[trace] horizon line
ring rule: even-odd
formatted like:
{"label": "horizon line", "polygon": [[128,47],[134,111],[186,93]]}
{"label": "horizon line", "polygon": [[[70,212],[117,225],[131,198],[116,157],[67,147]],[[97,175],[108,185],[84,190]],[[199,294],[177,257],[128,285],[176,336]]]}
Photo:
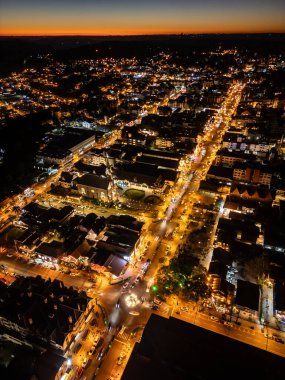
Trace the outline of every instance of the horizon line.
{"label": "horizon line", "polygon": [[59,33],[51,34],[0,34],[0,37],[63,37],[67,36],[78,37],[131,37],[154,36],[179,36],[184,35],[182,36],[213,35],[251,35],[274,34],[272,35],[281,34],[285,34],[285,30],[278,32],[276,31],[272,32],[268,31],[260,32],[208,32],[194,33],[196,32],[188,33],[183,32],[179,33],[162,33],[140,34],[85,34],[71,33],[57,34]]}

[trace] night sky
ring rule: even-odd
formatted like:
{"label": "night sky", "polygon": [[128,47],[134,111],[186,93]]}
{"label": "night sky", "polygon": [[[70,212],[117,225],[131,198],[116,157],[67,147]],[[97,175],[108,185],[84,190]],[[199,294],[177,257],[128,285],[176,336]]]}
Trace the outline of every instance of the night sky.
{"label": "night sky", "polygon": [[0,0],[0,35],[112,35],[149,34],[194,33],[237,33],[260,32],[285,32],[285,0],[140,0],[14,0]]}

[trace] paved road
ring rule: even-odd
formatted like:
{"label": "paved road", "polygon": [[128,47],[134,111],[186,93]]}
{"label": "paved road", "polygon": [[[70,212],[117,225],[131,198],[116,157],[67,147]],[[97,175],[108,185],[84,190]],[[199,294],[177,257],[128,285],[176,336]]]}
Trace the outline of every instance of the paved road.
{"label": "paved road", "polygon": [[263,349],[278,355],[285,357],[285,345],[266,338],[259,327],[255,325],[255,329],[251,330],[247,325],[242,324],[241,326],[234,324],[233,323],[233,327],[228,327],[221,323],[212,320],[210,316],[206,314],[196,311],[192,310],[188,312],[183,312],[179,315],[175,314],[175,310],[171,312],[174,313],[175,317],[185,321],[218,333],[240,341],[254,346],[258,348]]}
{"label": "paved road", "polygon": [[[228,125],[228,115],[232,115],[239,101],[242,87],[237,85],[232,88],[227,98],[231,99],[226,110],[221,112],[205,130],[203,140],[196,152],[199,158],[195,168],[195,177],[192,178],[189,167],[182,174],[181,180],[166,200],[167,208],[164,212],[163,220],[150,226],[144,243],[140,249],[140,253],[145,250],[145,257],[142,262],[137,261],[130,266],[123,278],[130,278],[129,284],[126,288],[122,285],[106,285],[106,280],[100,290],[93,289],[89,293],[106,309],[110,331],[102,331],[107,328],[101,322],[100,329],[104,337],[103,352],[107,351],[105,356],[100,360],[94,356],[92,363],[84,373],[88,380],[92,380],[96,369],[100,364],[100,369],[95,379],[106,380],[111,376],[119,378],[127,361],[127,357],[131,352],[135,341],[130,334],[135,328],[145,325],[151,313],[148,288],[153,280],[160,263],[159,259],[166,256],[166,248],[169,244],[171,256],[175,253],[177,247],[181,242],[180,237],[188,227],[180,217],[183,210],[188,208],[187,217],[191,216],[192,212],[191,199],[195,199],[195,194],[198,190],[202,179],[214,158],[219,145],[207,145],[214,140],[220,142],[223,134],[226,130]],[[231,337],[284,356],[284,346],[266,339],[257,331],[247,331],[237,328],[228,328],[211,320],[208,315],[200,313],[183,313],[178,317],[211,330]],[[86,289],[92,285],[84,275],[74,277],[40,267],[27,267],[26,263],[14,258],[9,259],[3,254],[0,259],[0,263],[4,263],[15,273],[26,275],[40,275],[46,278],[57,278],[63,281],[66,285]],[[78,356],[74,357],[74,362],[80,366],[90,347],[94,338],[91,333]],[[176,311],[172,305],[161,304],[158,313],[166,318]],[[142,269],[148,257],[152,260],[151,264],[143,281],[135,282],[138,275],[143,276]],[[173,230],[179,222],[179,232],[173,241],[164,237]],[[122,354],[127,356],[123,364],[117,365],[117,359]],[[125,327],[123,334],[116,336],[117,329],[124,325]],[[135,300],[134,305],[129,306],[129,297]],[[200,155],[205,146],[205,157]],[[144,246],[150,240],[150,245],[145,249]],[[98,330],[94,330],[92,334],[97,334]],[[109,350],[110,342],[115,338]],[[184,200],[185,205],[181,207]]]}
{"label": "paved road", "polygon": [[83,275],[75,276],[74,277],[67,274],[62,273],[58,271],[49,269],[42,266],[38,265],[27,264],[26,260],[24,260],[15,256],[8,258],[5,254],[0,256],[0,264],[7,265],[9,273],[13,272],[19,275],[26,276],[35,276],[39,275],[46,279],[57,279],[63,281],[66,286],[71,286],[77,289],[81,289],[86,290],[90,288],[93,284],[93,283],[89,281],[87,277]]}

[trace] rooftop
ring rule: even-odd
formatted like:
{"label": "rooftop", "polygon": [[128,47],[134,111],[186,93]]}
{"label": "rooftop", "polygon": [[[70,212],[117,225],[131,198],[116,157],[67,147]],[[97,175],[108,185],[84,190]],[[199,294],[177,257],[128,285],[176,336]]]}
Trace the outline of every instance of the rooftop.
{"label": "rooftop", "polygon": [[284,376],[284,358],[277,356],[265,351],[197,326],[172,317],[168,319],[152,314],[145,328],[141,341],[137,343],[127,364],[122,380],[153,380],[157,379],[172,380],[211,380],[216,379],[227,380],[232,377],[231,370],[236,378],[271,380],[281,380]]}

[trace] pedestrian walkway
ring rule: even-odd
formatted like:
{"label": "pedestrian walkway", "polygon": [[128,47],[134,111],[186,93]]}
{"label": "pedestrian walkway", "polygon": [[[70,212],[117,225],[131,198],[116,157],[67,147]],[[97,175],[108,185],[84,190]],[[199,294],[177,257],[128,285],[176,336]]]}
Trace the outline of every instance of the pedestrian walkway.
{"label": "pedestrian walkway", "polygon": [[272,327],[276,327],[276,322],[274,317],[273,304],[273,284],[268,280],[266,280],[262,286],[262,297],[261,304],[262,312],[262,316],[264,323]]}

